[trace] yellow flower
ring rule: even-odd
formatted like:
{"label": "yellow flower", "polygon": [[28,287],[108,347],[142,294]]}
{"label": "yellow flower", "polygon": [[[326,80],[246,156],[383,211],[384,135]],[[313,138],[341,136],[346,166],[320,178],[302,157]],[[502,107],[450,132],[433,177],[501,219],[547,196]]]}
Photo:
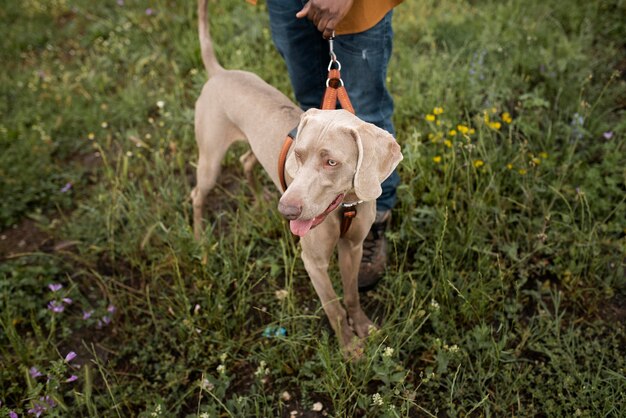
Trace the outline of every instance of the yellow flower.
{"label": "yellow flower", "polygon": [[469,128],[467,126],[463,125],[457,125],[457,130],[462,134],[467,134],[469,130]]}
{"label": "yellow flower", "polygon": [[438,155],[438,156],[433,157],[433,163],[434,161],[437,165],[438,164],[442,161],[442,157]]}
{"label": "yellow flower", "polygon": [[519,169],[518,172],[521,175],[525,175],[527,172],[527,170],[523,169]]}
{"label": "yellow flower", "polygon": [[435,121],[435,115],[431,114],[427,114],[425,118],[427,121],[431,122]]}
{"label": "yellow flower", "polygon": [[491,109],[491,113],[494,114],[498,113],[497,112],[497,108],[496,107],[492,107]]}
{"label": "yellow flower", "polygon": [[505,123],[510,124],[512,122],[512,118],[508,112],[504,112],[502,115],[502,119]]}
{"label": "yellow flower", "polygon": [[452,148],[452,143],[449,139],[445,139],[447,140],[444,140],[444,145],[449,148]]}
{"label": "yellow flower", "polygon": [[506,165],[506,168],[509,170],[513,169],[513,165],[510,163]]}
{"label": "yellow flower", "polygon": [[456,136],[457,132],[457,131],[453,129],[449,131],[449,135],[452,136]]}
{"label": "yellow flower", "polygon": [[92,132],[91,131],[88,135],[88,139],[91,140],[93,140],[95,138],[95,134]]}
{"label": "yellow flower", "polygon": [[499,130],[501,127],[501,123],[499,122],[490,122],[489,125],[489,127],[495,130]]}
{"label": "yellow flower", "polygon": [[479,168],[483,166],[484,164],[485,163],[481,160],[474,160],[473,164],[475,168]]}
{"label": "yellow flower", "polygon": [[549,158],[548,157],[548,153],[546,152],[540,152],[539,154],[540,158],[545,159]]}
{"label": "yellow flower", "polygon": [[442,107],[435,107],[433,110],[434,115],[439,115],[443,113],[444,111]]}
{"label": "yellow flower", "polygon": [[438,120],[435,122],[437,126],[440,126],[441,125],[441,121],[439,120]]}
{"label": "yellow flower", "polygon": [[468,135],[473,135],[475,133],[475,129],[474,128],[470,128],[468,132]]}
{"label": "yellow flower", "polygon": [[490,118],[488,113],[489,112],[485,111],[483,113],[484,118],[484,122],[487,123],[491,122],[490,121]]}
{"label": "yellow flower", "polygon": [[534,156],[531,160],[533,164],[538,165],[542,162],[541,161],[539,158],[535,157]]}

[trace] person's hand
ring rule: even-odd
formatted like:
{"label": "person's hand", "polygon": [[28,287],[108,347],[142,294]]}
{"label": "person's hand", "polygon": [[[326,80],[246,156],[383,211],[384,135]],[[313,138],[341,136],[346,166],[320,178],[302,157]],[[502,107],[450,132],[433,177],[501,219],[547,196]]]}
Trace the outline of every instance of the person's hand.
{"label": "person's hand", "polygon": [[307,18],[312,21],[320,32],[322,32],[324,38],[328,39],[332,36],[333,32],[338,24],[345,16],[352,6],[353,0],[309,0],[302,9],[296,15],[297,18]]}

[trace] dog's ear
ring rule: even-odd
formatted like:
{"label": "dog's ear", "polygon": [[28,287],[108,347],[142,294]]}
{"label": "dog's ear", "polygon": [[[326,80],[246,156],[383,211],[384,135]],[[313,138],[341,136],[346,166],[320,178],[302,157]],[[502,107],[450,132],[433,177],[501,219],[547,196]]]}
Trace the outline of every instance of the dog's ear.
{"label": "dog's ear", "polygon": [[356,170],[354,180],[354,189],[359,200],[368,201],[374,200],[380,196],[382,192],[381,183],[391,174],[403,157],[399,146],[391,134],[384,130],[370,123],[362,122],[352,131],[356,141],[358,152],[358,156]]}
{"label": "dog's ear", "polygon": [[[295,178],[295,176],[299,168],[297,160],[293,151],[286,160],[285,165],[285,171],[291,178]],[[294,142],[303,130],[309,119],[313,115],[320,111],[313,108],[308,110],[301,115],[299,124],[297,130],[297,135],[295,139],[294,137]]]}

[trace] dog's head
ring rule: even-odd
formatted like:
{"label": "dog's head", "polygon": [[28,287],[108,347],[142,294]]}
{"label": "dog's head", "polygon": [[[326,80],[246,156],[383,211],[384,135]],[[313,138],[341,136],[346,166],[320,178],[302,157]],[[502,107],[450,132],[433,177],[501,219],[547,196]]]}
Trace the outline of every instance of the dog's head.
{"label": "dog's head", "polygon": [[301,236],[307,233],[310,229],[323,221],[326,216],[340,205],[347,194],[354,193],[358,200],[367,201],[374,200],[382,193],[381,184],[392,172],[402,159],[400,148],[391,134],[369,123],[363,121],[345,110],[324,110],[310,109],[302,115],[292,152],[287,159],[285,167],[287,174],[293,180],[279,202],[279,210],[291,223],[292,232]]}

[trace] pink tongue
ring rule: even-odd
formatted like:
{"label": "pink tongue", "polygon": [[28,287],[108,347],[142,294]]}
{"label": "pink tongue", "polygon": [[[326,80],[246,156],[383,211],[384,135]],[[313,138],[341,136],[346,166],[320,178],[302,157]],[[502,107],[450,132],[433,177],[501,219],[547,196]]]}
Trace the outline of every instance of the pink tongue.
{"label": "pink tongue", "polygon": [[294,220],[290,221],[290,228],[292,233],[301,237],[305,235],[311,228],[313,224],[314,220],[313,219],[309,220]]}

